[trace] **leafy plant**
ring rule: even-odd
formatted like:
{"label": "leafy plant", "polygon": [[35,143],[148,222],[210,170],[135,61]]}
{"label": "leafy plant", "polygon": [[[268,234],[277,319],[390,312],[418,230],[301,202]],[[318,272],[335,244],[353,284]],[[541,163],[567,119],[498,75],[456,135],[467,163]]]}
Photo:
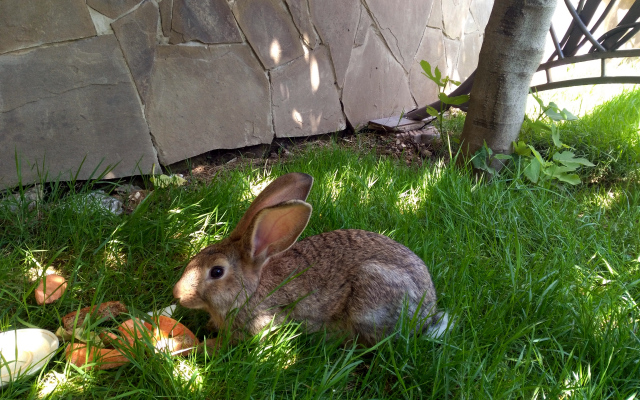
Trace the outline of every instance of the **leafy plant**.
{"label": "leafy plant", "polygon": [[472,160],[474,167],[495,174],[495,170],[487,160],[496,159],[502,160],[517,159],[525,177],[533,183],[554,179],[574,185],[580,184],[581,180],[575,172],[582,166],[594,167],[593,163],[586,159],[577,157],[570,146],[563,143],[560,139],[559,121],[573,121],[579,119],[565,108],[561,110],[553,101],[546,105],[534,92],[533,96],[540,106],[540,112],[535,120],[531,123],[531,127],[536,130],[551,133],[553,144],[546,159],[531,145],[521,140],[513,143],[514,155],[494,154],[486,145],[477,152]]}
{"label": "leafy plant", "polygon": [[[443,78],[441,72],[436,65],[434,72],[433,73],[430,63],[421,59],[420,64],[423,70],[422,74],[424,75],[438,86],[439,93],[438,98],[440,101],[440,110],[436,110],[433,106],[427,105],[426,110],[428,114],[436,118],[439,124],[439,130],[442,135],[445,108],[443,104],[450,105],[460,105],[469,101],[469,95],[462,95],[450,97],[443,92],[449,83],[457,86],[461,83],[452,79],[447,76]],[[447,134],[447,141],[450,159],[452,157],[451,147],[449,137]]]}

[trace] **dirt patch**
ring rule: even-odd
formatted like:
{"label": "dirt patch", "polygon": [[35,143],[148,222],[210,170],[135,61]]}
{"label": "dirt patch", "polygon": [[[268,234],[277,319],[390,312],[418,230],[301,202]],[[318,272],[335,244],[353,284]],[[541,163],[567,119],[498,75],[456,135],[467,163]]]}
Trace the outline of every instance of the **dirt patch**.
{"label": "dirt patch", "polygon": [[365,151],[373,152],[379,156],[391,157],[398,160],[402,160],[408,165],[422,166],[425,162],[429,163],[438,161],[445,157],[446,147],[442,142],[437,131],[434,127],[428,126],[423,129],[402,133],[378,131],[366,129],[351,133],[345,131],[336,133],[303,138],[277,139],[270,145],[262,145],[232,150],[216,150],[167,167],[166,173],[181,174],[192,179],[203,181],[209,181],[219,173],[245,166],[267,168],[271,165],[285,161],[294,155],[306,150],[310,147],[327,147],[335,143],[342,147],[360,152]]}

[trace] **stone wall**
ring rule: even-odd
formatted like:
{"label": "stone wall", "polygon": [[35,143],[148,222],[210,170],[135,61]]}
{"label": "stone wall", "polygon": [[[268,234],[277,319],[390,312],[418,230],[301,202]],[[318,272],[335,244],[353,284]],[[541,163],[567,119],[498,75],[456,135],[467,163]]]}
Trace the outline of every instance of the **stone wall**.
{"label": "stone wall", "polygon": [[107,179],[150,172],[154,164],[170,164],[216,149],[230,149],[272,142],[273,138],[308,136],[361,126],[371,119],[389,116],[436,100],[436,87],[422,75],[418,62],[424,58],[455,79],[463,80],[474,70],[493,0],[61,0],[4,0],[0,2],[0,189],[18,184],[17,164],[23,183],[76,177],[83,180],[110,165]]}

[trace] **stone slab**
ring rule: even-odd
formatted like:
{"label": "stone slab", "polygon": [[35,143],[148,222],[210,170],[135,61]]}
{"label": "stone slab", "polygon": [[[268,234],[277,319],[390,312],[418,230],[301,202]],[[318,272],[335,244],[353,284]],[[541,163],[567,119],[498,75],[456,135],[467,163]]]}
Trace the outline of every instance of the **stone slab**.
{"label": "stone slab", "polygon": [[[447,76],[454,80],[459,81],[460,79],[457,66],[458,66],[458,60],[460,49],[460,41],[451,39],[445,36],[443,39],[444,41],[445,50],[446,70],[442,73]],[[449,87],[445,89],[450,92],[453,88]]]}
{"label": "stone slab", "polygon": [[[472,0],[469,6],[470,12],[473,16],[473,18],[480,32],[484,32],[484,30],[488,22],[493,6],[494,0]],[[557,8],[561,8],[560,6]]]}
{"label": "stone slab", "polygon": [[59,42],[88,37],[96,35],[96,31],[84,0],[52,0],[48,1],[36,0],[1,0],[0,5],[0,54],[15,50],[38,46],[42,44]]}
{"label": "stone slab", "polygon": [[460,51],[457,69],[459,76],[461,82],[467,79],[470,75],[477,67],[479,59],[479,55],[483,40],[483,35],[477,32],[475,33],[465,34],[462,41]]}
{"label": "stone slab", "polygon": [[159,3],[159,7],[161,20],[161,24],[163,35],[166,37],[170,37],[171,33],[172,16],[173,4],[173,0],[161,0]]}
{"label": "stone slab", "polygon": [[444,39],[442,33],[439,29],[427,28],[425,32],[415,57],[415,61],[410,70],[409,79],[411,91],[420,108],[437,100],[438,100],[438,86],[422,74],[423,70],[419,64],[420,60],[425,60],[431,64],[432,73],[437,65],[443,76],[446,75],[447,67],[445,55]]}
{"label": "stone slab", "polygon": [[358,0],[309,0],[309,4],[313,23],[321,38],[323,43],[329,47],[339,87],[343,87],[346,74],[348,68],[358,23],[360,17],[361,7]]}
{"label": "stone slab", "polygon": [[289,14],[279,0],[237,0],[233,6],[233,10],[240,26],[249,43],[266,69],[271,69],[304,55],[304,51],[301,45],[298,32]]}
{"label": "stone slab", "polygon": [[433,0],[432,6],[430,14],[428,19],[427,26],[433,28],[442,30],[443,28],[442,0]]}
{"label": "stone slab", "polygon": [[114,33],[111,27],[111,23],[115,21],[89,7],[87,7],[98,35],[113,35]]}
{"label": "stone slab", "polygon": [[106,178],[112,178],[150,172],[153,163],[158,163],[136,92],[115,37],[107,35],[63,44],[8,54],[0,56],[0,76],[8,78],[0,81],[0,187],[9,187],[18,184],[14,156],[16,151],[20,156],[22,183],[37,182],[45,169],[48,173],[48,180],[68,179],[79,170],[78,179],[87,179],[95,168],[101,173],[108,165],[115,166]]}
{"label": "stone slab", "polygon": [[232,43],[237,43],[242,42],[242,37],[239,31],[236,21],[226,0],[173,0],[173,9],[171,19],[171,26],[170,43],[174,44],[186,42],[194,40],[209,44]]}
{"label": "stone slab", "polygon": [[273,113],[276,137],[296,137],[313,135],[337,131],[345,129],[346,123],[341,108],[338,90],[335,84],[335,78],[328,50],[325,46],[321,46],[307,55],[271,72]]}
{"label": "stone slab", "polygon": [[366,0],[366,4],[381,33],[392,52],[402,65],[407,72],[410,68],[422,37],[432,5],[433,0],[403,1],[402,7],[398,7],[398,3],[385,0]]}
{"label": "stone slab", "polygon": [[86,0],[86,4],[95,10],[99,12],[112,19],[115,19],[124,14],[132,9],[137,5],[141,3],[142,0]]}
{"label": "stone slab", "polygon": [[154,3],[147,1],[134,11],[114,22],[112,26],[132,75],[140,96],[144,103],[148,92],[149,81],[157,44],[158,14],[158,8]]}
{"label": "stone slab", "polygon": [[389,116],[413,109],[416,105],[411,95],[405,73],[401,65],[397,63],[393,56],[377,35],[374,29],[370,27],[365,37],[363,45],[353,49],[346,74],[342,100],[347,118],[353,127],[364,126],[371,120]]}
{"label": "stone slab", "polygon": [[307,0],[286,0],[287,5],[292,16],[293,20],[301,35],[304,42],[313,50],[318,45],[318,38],[314,28],[311,22],[311,18]]}
{"label": "stone slab", "polygon": [[460,39],[462,36],[465,24],[469,11],[469,7],[471,0],[438,0],[441,1],[442,12],[443,30],[448,38],[453,39]]}
{"label": "stone slab", "polygon": [[161,163],[167,165],[216,149],[230,149],[271,142],[272,134],[269,83],[265,73],[247,45],[241,44],[210,46],[158,46],[146,111],[151,131],[156,143]]}

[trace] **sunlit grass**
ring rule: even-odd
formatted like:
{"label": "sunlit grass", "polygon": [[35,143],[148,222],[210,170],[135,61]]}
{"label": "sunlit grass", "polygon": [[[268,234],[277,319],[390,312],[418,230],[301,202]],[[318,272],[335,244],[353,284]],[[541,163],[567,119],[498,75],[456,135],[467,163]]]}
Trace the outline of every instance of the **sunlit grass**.
{"label": "sunlit grass", "polygon": [[[439,306],[449,312],[457,322],[448,336],[438,339],[413,336],[407,320],[398,327],[399,333],[373,349],[365,350],[321,333],[307,334],[295,323],[234,345],[224,342],[218,352],[172,358],[144,347],[131,349],[132,363],[111,371],[88,371],[70,367],[60,352],[39,376],[0,389],[1,398],[291,398],[471,398],[631,398],[640,396],[640,183],[633,177],[635,164],[620,155],[609,163],[605,185],[596,180],[577,187],[535,186],[506,174],[489,182],[475,181],[466,172],[441,164],[410,167],[364,150],[356,152],[333,145],[301,151],[290,161],[265,170],[247,166],[217,176],[212,182],[156,190],[130,215],[115,216],[89,208],[76,210],[64,206],[68,195],[88,192],[101,183],[51,191],[36,210],[20,209],[17,214],[0,208],[0,326],[1,330],[24,327],[26,323],[55,331],[66,313],[102,301],[121,300],[135,313],[162,309],[173,302],[171,290],[188,259],[205,246],[227,236],[260,189],[289,170],[310,173],[316,180],[308,200],[315,208],[303,237],[339,228],[359,228],[384,233],[412,249],[429,265],[439,297]],[[635,144],[632,130],[611,128],[603,119],[613,109],[621,119],[607,121],[621,128],[634,117],[621,106],[637,99],[635,92],[604,107],[578,130],[565,129],[583,142],[564,141],[600,159],[619,146],[621,155],[629,154]],[[68,278],[69,288],[60,302],[42,307],[34,304],[32,276],[52,268]],[[207,318],[203,313],[178,308],[178,317],[200,337],[213,335],[205,329]],[[542,147],[548,138],[529,138]]]}

